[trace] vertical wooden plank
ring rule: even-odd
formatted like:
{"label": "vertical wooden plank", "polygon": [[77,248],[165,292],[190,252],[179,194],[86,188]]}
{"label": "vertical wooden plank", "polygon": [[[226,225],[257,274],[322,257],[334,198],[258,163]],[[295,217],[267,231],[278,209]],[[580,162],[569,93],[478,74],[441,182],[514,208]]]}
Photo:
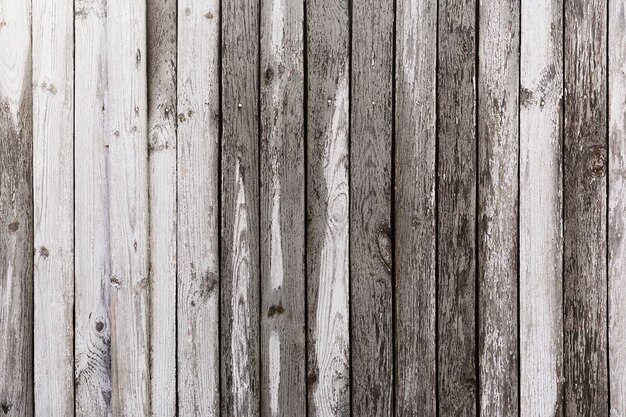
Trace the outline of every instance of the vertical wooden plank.
{"label": "vertical wooden plank", "polygon": [[77,0],[75,4],[75,73],[76,101],[75,111],[75,245],[75,408],[77,416],[106,416],[111,414],[111,327],[110,304],[111,270],[109,224],[109,183],[108,174],[110,132],[107,123],[107,92],[108,88],[106,38],[106,1]]}
{"label": "vertical wooden plank", "polygon": [[519,308],[520,314],[520,412],[522,417],[547,416],[562,417],[563,373],[563,313],[562,272],[563,249],[562,194],[563,74],[563,0],[521,0],[520,126],[520,216],[519,221],[520,269]]}
{"label": "vertical wooden plank", "polygon": [[311,0],[306,3],[307,23],[307,237],[307,306],[308,312],[307,363],[307,391],[309,416],[350,416],[349,308],[349,156],[348,149],[350,92],[349,41],[349,0]]}
{"label": "vertical wooden plank", "polygon": [[259,324],[260,302],[259,237],[259,70],[259,2],[255,0],[224,0],[222,4],[223,31],[222,36],[222,99],[223,125],[222,148],[221,262],[222,280],[221,284],[222,380],[222,416],[258,416],[260,412],[260,377]]}
{"label": "vertical wooden plank", "polygon": [[202,1],[180,0],[178,4],[178,171],[177,175],[178,193],[178,240],[177,244],[178,296],[178,411],[181,416],[201,415],[218,416],[220,411],[219,342],[219,118],[219,40],[220,16],[219,1],[213,0]]}
{"label": "vertical wooden plank", "polygon": [[479,384],[480,415],[509,416],[518,415],[518,188],[518,163],[519,147],[518,126],[519,54],[519,0],[481,0],[479,4],[478,133],[479,147],[478,156],[479,184],[478,242],[479,321]]}
{"label": "vertical wooden plank", "polygon": [[0,0],[0,310],[0,334],[5,335],[4,342],[0,344],[0,397],[0,410],[8,417],[33,416],[33,258],[32,129],[33,120],[31,86],[31,1]]}
{"label": "vertical wooden plank", "polygon": [[475,15],[476,4],[474,0],[441,0],[439,5],[438,70],[438,154],[438,231],[438,325],[439,349],[438,353],[439,411],[442,416],[473,416],[477,414],[477,362],[475,335],[476,321],[476,175],[477,166],[476,133],[476,110]]}
{"label": "vertical wooden plank", "polygon": [[149,167],[150,261],[150,380],[151,416],[176,416],[176,180],[176,35],[177,25],[176,2],[171,0],[149,0],[147,4],[147,14],[148,136]]}
{"label": "vertical wooden plank", "polygon": [[436,203],[435,199],[436,117],[437,0],[397,0],[396,25],[396,46],[395,185],[395,240],[394,244],[396,319],[396,416],[401,417],[421,416],[428,417],[436,416],[436,278]]}
{"label": "vertical wooden plank", "polygon": [[73,104],[74,90],[73,71],[73,2],[66,0],[34,0],[32,4],[33,74],[33,155],[34,245],[36,249],[34,264],[34,369],[35,414],[40,415],[56,415],[73,416],[74,410],[73,363],[74,256],[73,139]]}
{"label": "vertical wooden plank", "polygon": [[394,1],[356,0],[352,2],[351,104],[350,127],[350,230],[351,322],[352,415],[392,416],[393,376],[393,342],[392,267],[391,198],[392,106],[393,62]]}
{"label": "vertical wooden plank", "polygon": [[626,0],[609,0],[609,31],[608,29],[609,43],[608,57],[609,63],[609,170],[609,289],[609,355],[611,416],[626,416],[626,243],[626,197],[626,35]]}
{"label": "vertical wooden plank", "polygon": [[565,17],[564,63],[565,79],[564,198],[564,331],[565,415],[608,415],[607,328],[607,234],[607,177],[606,170],[607,148],[607,0],[580,1],[565,1]]}
{"label": "vertical wooden plank", "polygon": [[305,308],[306,304],[304,250],[305,241],[304,114],[304,39],[304,5],[303,1],[267,0],[261,2],[261,162],[261,249],[262,304],[261,315],[262,338],[261,349],[261,400],[263,416],[306,416]]}
{"label": "vertical wooden plank", "polygon": [[112,415],[143,416],[149,413],[148,324],[148,289],[149,285],[148,268],[148,168],[146,56],[146,0],[107,0],[107,7],[107,65],[108,84],[106,114],[109,142],[109,204],[111,267],[111,308],[112,390]]}

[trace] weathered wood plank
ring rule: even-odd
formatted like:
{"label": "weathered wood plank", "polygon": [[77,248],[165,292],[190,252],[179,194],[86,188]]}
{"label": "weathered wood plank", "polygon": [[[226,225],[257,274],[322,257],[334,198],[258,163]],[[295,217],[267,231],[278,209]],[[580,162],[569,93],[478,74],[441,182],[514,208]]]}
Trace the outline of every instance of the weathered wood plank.
{"label": "weathered wood plank", "polygon": [[107,70],[108,82],[106,114],[109,142],[108,176],[109,184],[109,206],[111,266],[111,314],[112,386],[112,415],[144,416],[149,414],[148,311],[149,306],[148,291],[149,286],[148,265],[149,242],[148,235],[148,159],[147,126],[146,41],[146,0],[107,0]]}
{"label": "weathered wood plank", "polygon": [[221,283],[222,381],[222,416],[260,416],[260,349],[259,345],[260,285],[259,252],[259,76],[259,2],[251,0],[227,0],[222,3],[222,93],[223,130],[222,143],[221,265],[222,279]]}
{"label": "weathered wood plank", "polygon": [[476,4],[474,0],[443,0],[439,3],[438,76],[438,170],[438,264],[438,322],[439,349],[438,353],[439,409],[441,416],[473,416],[477,414],[477,362],[475,335],[476,323],[476,189],[477,156],[476,141],[476,91],[475,14]]}
{"label": "weathered wood plank", "polygon": [[562,240],[562,193],[563,73],[562,56],[563,0],[522,0],[521,7],[520,126],[520,216],[519,220],[520,270],[519,306],[520,318],[520,415],[524,417],[545,416],[562,417],[563,373],[563,319],[562,268],[563,251]]}
{"label": "weathered wood plank", "polygon": [[219,2],[214,0],[199,1],[183,0],[178,2],[178,175],[178,255],[177,259],[178,277],[178,408],[180,416],[199,415],[218,416],[220,411],[219,340],[219,156],[219,81],[219,39],[220,17]]}
{"label": "weathered wood plank", "polygon": [[478,177],[478,212],[479,358],[479,393],[480,415],[491,416],[513,416],[518,414],[518,234],[518,169],[519,139],[518,135],[519,39],[520,0],[483,0],[479,2],[478,89]]}
{"label": "weathered wood plank", "polygon": [[349,2],[345,0],[311,0],[306,3],[307,23],[307,223],[307,295],[308,302],[307,379],[308,412],[310,416],[350,416],[349,286],[349,156],[348,152],[349,118],[349,29]]}
{"label": "weathered wood plank", "polygon": [[395,328],[396,385],[396,417],[429,416],[436,416],[436,287],[436,202],[435,195],[436,173],[435,168],[436,146],[436,96],[437,0],[403,0],[397,2],[396,23],[396,64],[395,199],[395,238],[394,247],[396,318]]}
{"label": "weathered wood plank", "polygon": [[31,60],[31,1],[0,0],[0,311],[0,333],[2,340],[0,347],[0,408],[6,417],[32,416],[34,411],[33,398],[33,219],[32,127],[33,121],[31,87],[32,83]]}
{"label": "weathered wood plank", "polygon": [[106,1],[77,0],[75,4],[75,89],[81,93],[76,95],[74,148],[75,158],[75,333],[75,408],[77,416],[106,416],[111,414],[111,327],[110,304],[111,272],[109,214],[109,190],[108,169],[110,134],[106,117],[108,80],[107,76],[106,25]]}
{"label": "weathered wood plank", "polygon": [[392,290],[393,254],[391,224],[392,195],[391,176],[392,134],[392,118],[394,2],[390,0],[354,0],[352,4],[351,68],[350,145],[350,267],[351,285],[350,334],[352,378],[352,415],[391,416],[393,391],[393,320]]}
{"label": "weathered wood plank", "polygon": [[565,1],[564,78],[565,88],[564,189],[564,337],[565,415],[608,415],[607,328],[607,234],[607,175],[606,171],[607,147],[607,0]]}
{"label": "weathered wood plank", "polygon": [[261,266],[262,294],[261,325],[262,329],[261,358],[261,415],[266,416],[305,416],[306,412],[305,308],[306,304],[304,251],[305,247],[304,109],[304,67],[303,63],[304,41],[304,3],[300,1],[268,0],[261,2],[261,132]]}
{"label": "weathered wood plank", "polygon": [[176,205],[176,162],[176,59],[177,17],[176,2],[171,0],[148,0],[147,5],[147,19],[148,133],[149,170],[150,260],[150,380],[151,416],[176,416]]}
{"label": "weathered wood plank", "polygon": [[609,74],[609,163],[609,248],[609,336],[610,403],[611,409],[610,415],[618,417],[626,416],[626,220],[626,50],[626,0],[609,0],[609,42],[608,46]]}
{"label": "weathered wood plank", "polygon": [[34,261],[34,373],[35,415],[72,416],[74,412],[73,363],[74,266],[73,131],[74,66],[73,59],[73,2],[66,0],[33,0],[32,6],[33,78],[33,189],[34,217],[34,244],[36,251]]}

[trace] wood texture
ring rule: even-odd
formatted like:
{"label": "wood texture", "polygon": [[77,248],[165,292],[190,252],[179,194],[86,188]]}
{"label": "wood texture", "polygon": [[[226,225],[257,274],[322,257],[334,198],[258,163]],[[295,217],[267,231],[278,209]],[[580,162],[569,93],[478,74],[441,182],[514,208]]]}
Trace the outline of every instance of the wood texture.
{"label": "wood texture", "polygon": [[313,417],[350,416],[349,277],[349,136],[350,75],[349,52],[349,2],[345,0],[312,0],[306,4],[307,22],[307,247],[307,332],[307,384],[308,414]]}
{"label": "wood texture", "polygon": [[562,235],[563,231],[562,210],[563,191],[562,180],[563,102],[563,1],[523,0],[521,6],[520,107],[520,200],[519,234],[520,266],[519,308],[520,366],[520,415],[524,417],[541,416],[560,417],[563,413],[563,301],[562,266],[563,256]]}
{"label": "wood texture", "polygon": [[350,253],[351,298],[350,321],[352,384],[352,415],[391,416],[393,396],[393,317],[392,290],[393,252],[391,222],[392,198],[391,180],[392,138],[392,120],[394,1],[357,0],[352,2],[352,9],[350,155]]}
{"label": "wood texture", "polygon": [[438,406],[440,414],[446,416],[477,416],[478,365],[475,338],[476,320],[476,236],[477,194],[476,190],[477,172],[476,115],[476,51],[475,2],[471,0],[443,0],[439,3],[438,66],[438,229],[438,366]]}
{"label": "wood texture", "polygon": [[33,159],[41,162],[33,166],[34,244],[36,250],[34,261],[34,331],[37,336],[34,341],[34,397],[36,415],[70,416],[74,414],[73,365],[74,256],[73,107],[74,88],[73,39],[73,2],[65,0],[32,0],[33,81]]}
{"label": "wood texture", "polygon": [[479,211],[478,215],[479,355],[479,393],[480,415],[513,416],[518,414],[518,261],[518,165],[519,145],[518,92],[519,88],[520,0],[484,0],[479,2],[478,69],[478,203]]}
{"label": "wood texture", "polygon": [[12,0],[0,0],[0,333],[2,340],[0,348],[0,410],[8,417],[33,416],[33,227],[33,166],[32,162],[33,148],[33,114],[31,88],[32,83],[31,50],[31,2],[27,0],[17,2]]}
{"label": "wood texture", "polygon": [[305,281],[305,219],[304,136],[304,3],[285,0],[268,0],[261,3],[261,130],[261,227],[260,236],[262,293],[261,324],[261,416],[306,416],[306,385],[305,320],[304,313],[306,304]]}
{"label": "wood texture", "polygon": [[403,0],[397,2],[396,21],[395,150],[395,220],[394,262],[395,274],[395,352],[396,370],[395,411],[397,417],[409,417],[414,416],[435,417],[437,412],[436,397],[437,374],[436,363],[436,198],[435,194],[436,178],[436,122],[437,4],[435,0]]}
{"label": "wood texture", "polygon": [[232,28],[222,31],[222,101],[223,123],[222,150],[222,185],[221,214],[222,226],[221,269],[222,273],[221,304],[222,416],[260,416],[260,322],[259,191],[259,34],[260,11],[258,1],[246,0],[227,0],[222,3],[223,28]]}

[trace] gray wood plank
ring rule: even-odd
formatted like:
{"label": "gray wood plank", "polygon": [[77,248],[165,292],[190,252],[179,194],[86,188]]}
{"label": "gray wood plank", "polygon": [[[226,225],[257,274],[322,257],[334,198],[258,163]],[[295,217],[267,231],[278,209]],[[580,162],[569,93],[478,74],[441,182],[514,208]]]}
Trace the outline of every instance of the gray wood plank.
{"label": "gray wood plank", "polygon": [[149,323],[150,341],[150,380],[151,416],[176,416],[176,202],[176,162],[176,61],[177,17],[176,2],[171,0],[148,0],[147,8],[148,139],[150,238],[150,319]]}
{"label": "gray wood plank", "polygon": [[5,417],[32,416],[34,411],[33,396],[33,214],[32,129],[33,119],[31,87],[32,83],[31,60],[31,1],[0,0],[0,61],[0,291],[2,301],[0,305],[0,334],[4,336],[0,348],[0,408]]}
{"label": "gray wood plank", "polygon": [[223,117],[221,173],[222,177],[221,222],[221,306],[222,416],[260,416],[260,327],[259,208],[259,76],[258,72],[259,46],[259,1],[245,0],[227,0],[222,3],[222,107]]}
{"label": "gray wood plank", "polygon": [[219,193],[220,182],[219,117],[220,112],[219,83],[219,40],[220,20],[219,1],[213,0],[196,1],[184,0],[178,2],[178,70],[177,74],[178,102],[178,167],[177,176],[178,198],[177,264],[178,274],[178,321],[177,334],[178,356],[178,411],[181,416],[201,415],[218,416],[220,411],[219,294]]}
{"label": "gray wood plank", "polygon": [[562,210],[563,71],[563,2],[559,0],[521,0],[520,128],[520,216],[519,220],[520,270],[519,306],[520,344],[520,415],[524,417],[544,416],[557,417],[563,415],[563,298],[562,287],[563,233]]}
{"label": "gray wood plank", "polygon": [[609,170],[609,265],[609,359],[610,381],[610,403],[612,416],[626,416],[626,240],[626,230],[625,225],[626,209],[626,73],[623,69],[626,65],[626,0],[612,0],[609,4],[609,47],[608,51],[609,67]]}
{"label": "gray wood plank", "polygon": [[262,331],[261,354],[261,415],[266,416],[306,416],[305,308],[306,304],[304,252],[305,248],[304,107],[304,3],[300,1],[269,0],[261,2],[261,174],[261,263],[262,295],[261,323]]}
{"label": "gray wood plank", "polygon": [[307,23],[307,259],[307,332],[307,391],[309,416],[350,416],[349,286],[349,156],[348,152],[349,118],[349,70],[349,0],[311,0],[306,3]]}
{"label": "gray wood plank", "polygon": [[393,252],[391,222],[392,197],[391,174],[392,140],[392,118],[394,2],[389,0],[354,0],[352,4],[350,142],[350,280],[351,284],[350,333],[352,380],[352,415],[392,416],[393,378],[393,317],[392,292]]}
{"label": "gray wood plank", "polygon": [[564,78],[565,87],[564,188],[564,336],[565,415],[608,415],[607,324],[607,193],[607,50],[607,0],[581,1],[565,1]]}
{"label": "gray wood plank", "polygon": [[435,196],[436,174],[435,168],[436,146],[436,96],[437,0],[403,0],[397,2],[396,23],[396,46],[395,185],[395,236],[394,249],[396,317],[395,347],[396,375],[395,409],[397,417],[410,417],[415,416],[436,417],[436,292],[436,200]]}
{"label": "gray wood plank", "polygon": [[34,246],[36,250],[34,261],[34,398],[36,415],[69,416],[74,415],[73,358],[74,330],[73,326],[74,304],[74,249],[73,112],[74,83],[73,40],[74,23],[73,2],[65,0],[33,0],[32,4],[33,161]]}
{"label": "gray wood plank", "polygon": [[519,0],[483,0],[479,2],[478,89],[478,167],[479,173],[478,222],[479,341],[479,394],[480,414],[488,416],[518,416],[518,364],[518,162],[519,148],[518,127],[519,53]]}
{"label": "gray wood plank", "polygon": [[476,322],[476,176],[477,169],[476,118],[475,114],[476,102],[475,0],[443,0],[439,2],[438,77],[438,208],[438,325],[439,349],[438,353],[439,413],[445,416],[473,416],[477,414],[477,361],[475,336]]}

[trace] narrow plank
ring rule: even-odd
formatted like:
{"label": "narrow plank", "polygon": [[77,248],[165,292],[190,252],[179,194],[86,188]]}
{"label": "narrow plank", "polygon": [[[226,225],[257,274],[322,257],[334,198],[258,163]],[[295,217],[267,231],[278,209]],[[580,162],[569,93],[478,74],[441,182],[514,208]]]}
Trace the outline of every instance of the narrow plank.
{"label": "narrow plank", "polygon": [[149,285],[148,266],[148,161],[147,126],[146,41],[146,0],[107,0],[107,71],[108,81],[106,113],[109,143],[108,153],[109,207],[111,266],[111,295],[112,415],[137,416],[147,416],[149,411],[148,310],[149,305],[148,292]]}
{"label": "narrow plank", "polygon": [[397,417],[410,417],[414,416],[435,417],[437,412],[436,397],[437,376],[436,371],[436,200],[435,196],[436,174],[435,162],[436,154],[436,114],[437,0],[402,0],[397,2],[396,24],[395,183],[395,240],[394,245],[396,318],[395,329],[396,393],[395,411]]}
{"label": "narrow plank", "polygon": [[178,67],[177,78],[178,100],[178,167],[177,176],[178,198],[177,265],[178,273],[178,325],[177,329],[178,357],[178,411],[181,416],[199,415],[218,416],[220,411],[219,344],[219,269],[219,105],[219,39],[220,17],[219,1],[213,0],[198,1],[181,0],[178,4]]}
{"label": "narrow plank", "polygon": [[607,0],[579,1],[565,2],[564,77],[565,97],[564,180],[564,337],[565,415],[608,415],[607,324],[607,194],[607,175],[606,171],[607,147]]}
{"label": "narrow plank", "polygon": [[393,376],[392,236],[391,227],[392,191],[391,182],[393,61],[394,5],[393,0],[354,0],[352,10],[350,149],[350,267],[351,285],[350,334],[352,378],[352,415],[392,416]]}
{"label": "narrow plank", "polygon": [[320,1],[312,0],[306,2],[307,26],[307,262],[307,363],[307,392],[309,416],[350,416],[349,286],[349,155],[348,150],[350,90],[349,41],[349,0]]}
{"label": "narrow plank", "polygon": [[479,145],[478,160],[479,180],[478,212],[479,352],[479,393],[480,415],[509,416],[518,415],[519,396],[518,381],[518,171],[519,139],[518,135],[519,43],[520,0],[483,0],[479,2],[478,89],[478,135]]}
{"label": "narrow plank", "polygon": [[438,336],[439,342],[438,359],[439,413],[446,416],[473,416],[477,414],[477,362],[475,335],[476,323],[476,195],[477,152],[476,147],[476,87],[475,14],[476,4],[474,0],[443,0],[439,2],[438,67],[438,171]]}
{"label": "narrow plank", "polygon": [[74,152],[75,156],[75,312],[75,408],[77,416],[111,416],[111,324],[110,305],[111,271],[109,223],[109,190],[108,169],[110,134],[106,120],[107,94],[106,8],[106,1],[77,0],[75,4],[75,89],[81,93],[76,95]]}
{"label": "narrow plank", "polygon": [[563,416],[563,299],[562,268],[563,252],[562,233],[563,229],[562,212],[563,187],[562,181],[563,89],[563,0],[522,0],[521,7],[520,122],[520,196],[519,205],[520,285],[519,289],[520,363],[520,416],[525,417],[541,416],[558,417]]}
{"label": "narrow plank", "polygon": [[74,412],[73,366],[74,362],[73,351],[74,270],[73,127],[74,68],[73,57],[73,2],[66,0],[33,0],[32,5],[33,83],[33,190],[34,216],[34,246],[36,250],[34,261],[34,378],[35,414],[72,416]]}
{"label": "narrow plank", "polygon": [[147,24],[148,130],[150,241],[150,321],[149,325],[150,339],[150,380],[151,416],[176,416],[176,186],[176,81],[176,43],[177,19],[176,2],[171,0],[148,0],[147,5]]}
{"label": "narrow plank", "polygon": [[261,353],[261,416],[306,416],[306,389],[305,318],[304,314],[306,302],[304,257],[305,253],[304,102],[304,5],[302,1],[272,0],[261,2],[261,156],[261,280],[262,290],[261,328],[262,332]]}
{"label": "narrow plank", "polygon": [[9,344],[6,337],[0,345],[0,394],[0,410],[8,417],[33,416],[33,247],[32,128],[33,120],[31,87],[32,83],[31,60],[31,1],[0,0],[0,224],[0,335],[11,335]]}
{"label": "narrow plank", "polygon": [[626,342],[626,270],[626,231],[625,227],[626,209],[626,130],[626,61],[626,0],[611,0],[609,8],[609,47],[608,51],[609,69],[609,170],[609,271],[609,355],[611,416],[626,416]]}
{"label": "narrow plank", "polygon": [[223,134],[222,138],[221,261],[221,322],[222,416],[260,416],[260,327],[259,203],[259,84],[259,2],[251,0],[227,0],[222,3],[222,90]]}

